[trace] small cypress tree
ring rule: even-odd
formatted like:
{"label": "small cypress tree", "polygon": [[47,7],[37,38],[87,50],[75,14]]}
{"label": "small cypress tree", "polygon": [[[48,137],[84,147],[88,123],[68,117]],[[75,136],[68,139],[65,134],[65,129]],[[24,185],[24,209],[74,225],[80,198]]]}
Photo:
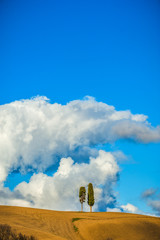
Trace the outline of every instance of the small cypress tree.
{"label": "small cypress tree", "polygon": [[92,212],[92,207],[94,204],[94,192],[92,183],[89,183],[88,186],[88,204],[90,207],[90,212]]}
{"label": "small cypress tree", "polygon": [[79,192],[79,198],[81,205],[81,210],[83,213],[83,202],[85,202],[86,191],[85,187],[80,187]]}

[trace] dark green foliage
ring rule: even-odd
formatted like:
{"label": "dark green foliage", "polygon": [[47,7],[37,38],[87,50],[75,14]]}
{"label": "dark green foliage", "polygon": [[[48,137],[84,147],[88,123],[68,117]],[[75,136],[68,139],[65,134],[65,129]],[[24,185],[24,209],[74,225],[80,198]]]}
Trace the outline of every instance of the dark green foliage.
{"label": "dark green foliage", "polygon": [[86,191],[85,187],[80,187],[79,192],[79,198],[81,203],[85,202]]}
{"label": "dark green foliage", "polygon": [[92,183],[89,183],[88,186],[88,204],[89,206],[93,206],[94,204],[94,192]]}
{"label": "dark green foliage", "polygon": [[72,222],[74,222],[80,220],[82,218],[72,218]]}
{"label": "dark green foliage", "polygon": [[13,231],[9,225],[5,224],[0,224],[0,240],[35,240],[37,239],[33,236],[28,236],[21,234],[23,233],[15,234],[17,233]]}
{"label": "dark green foliage", "polygon": [[78,228],[74,225],[73,225],[75,232],[78,232]]}

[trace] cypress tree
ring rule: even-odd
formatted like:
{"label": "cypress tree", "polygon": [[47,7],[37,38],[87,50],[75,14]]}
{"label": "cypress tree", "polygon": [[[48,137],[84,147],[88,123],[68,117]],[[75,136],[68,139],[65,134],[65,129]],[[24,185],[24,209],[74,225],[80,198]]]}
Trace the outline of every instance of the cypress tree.
{"label": "cypress tree", "polygon": [[92,212],[92,207],[94,204],[94,192],[92,183],[89,183],[88,186],[88,204],[90,207],[90,212]]}
{"label": "cypress tree", "polygon": [[79,198],[81,205],[81,210],[83,213],[83,202],[85,202],[86,191],[85,187],[80,187],[79,192]]}

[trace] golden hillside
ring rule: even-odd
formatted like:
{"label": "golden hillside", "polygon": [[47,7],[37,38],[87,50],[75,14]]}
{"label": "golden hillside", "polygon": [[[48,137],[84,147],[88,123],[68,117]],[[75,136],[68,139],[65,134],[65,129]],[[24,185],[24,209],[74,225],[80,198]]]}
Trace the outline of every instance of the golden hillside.
{"label": "golden hillside", "polygon": [[122,213],[92,213],[70,212],[66,212],[46,210],[28,208],[18,207],[0,206],[0,224],[8,224],[12,226],[12,228],[27,235],[32,235],[36,236],[40,240],[49,240],[47,239],[63,240],[67,239],[74,240],[105,240],[109,239],[116,240],[160,240],[160,218],[132,214]]}

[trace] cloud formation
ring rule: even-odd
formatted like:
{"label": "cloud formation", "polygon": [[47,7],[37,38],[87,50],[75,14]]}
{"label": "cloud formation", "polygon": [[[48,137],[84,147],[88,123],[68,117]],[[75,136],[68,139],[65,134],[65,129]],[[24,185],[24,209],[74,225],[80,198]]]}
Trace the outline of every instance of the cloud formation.
{"label": "cloud formation", "polygon": [[[20,183],[14,190],[14,192],[10,192],[10,190],[4,188],[0,195],[0,203],[2,204],[15,205],[16,199],[18,200],[16,205],[21,204],[19,205],[34,207],[49,209],[60,210],[80,210],[80,203],[78,197],[79,190],[80,186],[84,186],[87,188],[88,183],[92,182],[94,186],[95,196],[95,201],[94,210],[98,210],[99,206],[99,202],[103,202],[105,205],[105,207],[109,206],[115,203],[115,198],[113,188],[118,179],[118,174],[120,170],[118,166],[115,158],[112,153],[100,150],[96,158],[91,157],[89,163],[75,163],[70,157],[61,159],[59,165],[58,170],[52,175],[54,176],[49,176],[43,173],[34,174],[30,179],[29,183],[25,182]],[[88,210],[87,204],[85,204],[83,209]]]}
{"label": "cloud formation", "polygon": [[142,211],[141,211],[135,206],[129,203],[125,205],[121,205],[122,210],[125,212],[138,214],[142,214]]}
{"label": "cloud formation", "polygon": [[150,200],[148,203],[148,204],[152,209],[155,213],[156,212],[157,215],[160,216],[160,198],[157,200]]}
{"label": "cloud formation", "polygon": [[[82,100],[78,100],[72,101],[65,105],[54,103],[52,105],[46,97],[37,97],[32,99],[17,101],[0,106],[0,204],[44,208],[59,210],[79,210],[78,190],[81,185],[86,186],[91,181],[94,186],[96,203],[93,210],[99,210],[122,211],[136,213],[141,213],[140,210],[131,204],[123,205],[117,208],[116,194],[113,189],[119,178],[120,170],[117,162],[126,160],[126,156],[120,151],[111,153],[99,150],[99,147],[107,143],[113,143],[120,139],[126,139],[142,143],[156,142],[160,141],[160,128],[151,126],[147,119],[148,117],[142,114],[132,114],[129,110],[123,111],[118,111],[113,107],[101,102],[97,102],[93,97],[87,97]],[[4,183],[9,173],[16,170],[24,173],[31,171],[35,172],[31,177],[29,182],[22,182],[16,186],[12,192],[8,188],[4,187]],[[154,209],[159,209],[159,200],[147,202]],[[142,197],[148,197],[153,194],[148,191]],[[53,175],[49,176],[45,172],[50,169]],[[87,203],[83,208],[87,211]]]}
{"label": "cloud formation", "polygon": [[24,171],[32,169],[43,172],[48,168],[54,165],[57,161],[63,157],[72,157],[78,160],[85,158],[89,160],[89,156],[96,157],[98,153],[95,147],[100,144],[111,143],[119,139],[130,139],[134,141],[143,143],[156,142],[160,141],[160,127],[153,128],[147,120],[147,116],[140,114],[132,114],[129,110],[123,111],[116,111],[114,107],[101,102],[97,102],[94,98],[88,97],[81,100],[72,101],[65,105],[57,104],[58,103],[51,104],[46,97],[37,97],[32,99],[17,101],[0,106],[0,182],[4,182],[9,172],[18,169]]}
{"label": "cloud formation", "polygon": [[152,188],[148,189],[142,193],[142,197],[145,201],[146,200],[147,205],[151,207],[153,211],[153,213],[154,211],[156,215],[160,216],[160,191],[159,193],[158,189],[157,189]]}
{"label": "cloud formation", "polygon": [[142,193],[142,198],[146,199],[151,198],[156,194],[157,190],[158,189],[151,188],[146,190]]}
{"label": "cloud formation", "polygon": [[122,205],[118,207],[112,208],[107,208],[106,211],[109,212],[121,212],[130,213],[139,214],[143,214],[147,215],[147,213],[145,213],[142,211],[137,207],[130,203],[125,204],[127,205]]}

